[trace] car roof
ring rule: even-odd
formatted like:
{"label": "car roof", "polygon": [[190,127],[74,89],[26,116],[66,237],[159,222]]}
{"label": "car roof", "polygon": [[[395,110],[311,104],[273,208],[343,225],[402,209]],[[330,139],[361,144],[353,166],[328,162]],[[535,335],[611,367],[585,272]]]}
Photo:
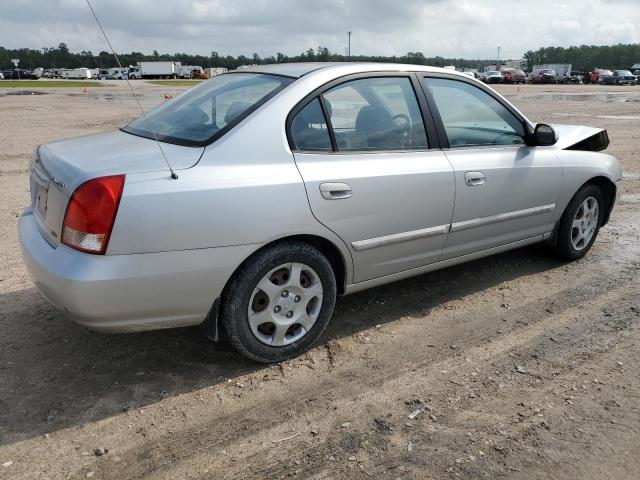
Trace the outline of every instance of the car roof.
{"label": "car roof", "polygon": [[320,70],[327,72],[334,70],[343,70],[346,66],[353,73],[384,71],[413,71],[436,72],[460,74],[462,73],[453,70],[436,67],[410,64],[390,63],[360,62],[305,62],[301,63],[286,63],[262,65],[253,65],[246,67],[239,68],[234,72],[250,72],[281,75],[298,78]]}

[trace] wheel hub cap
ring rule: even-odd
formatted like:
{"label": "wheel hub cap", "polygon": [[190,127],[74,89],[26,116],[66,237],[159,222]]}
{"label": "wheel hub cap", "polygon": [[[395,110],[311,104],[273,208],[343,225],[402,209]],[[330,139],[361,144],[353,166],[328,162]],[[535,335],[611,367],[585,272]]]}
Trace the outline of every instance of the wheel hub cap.
{"label": "wheel hub cap", "polygon": [[285,346],[299,340],[306,335],[313,326],[320,312],[322,300],[323,291],[319,276],[310,266],[295,262],[281,265],[270,271],[257,283],[249,303],[248,316],[249,325],[253,333],[261,342],[271,346]]}

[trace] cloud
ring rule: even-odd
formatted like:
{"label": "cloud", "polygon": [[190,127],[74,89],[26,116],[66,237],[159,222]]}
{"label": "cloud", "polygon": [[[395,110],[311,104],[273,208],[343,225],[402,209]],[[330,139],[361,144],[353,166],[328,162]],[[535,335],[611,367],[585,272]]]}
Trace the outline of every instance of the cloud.
{"label": "cloud", "polygon": [[[155,0],[93,0],[93,5],[117,51],[209,53],[214,50],[222,54],[269,56],[279,52],[291,55],[323,45],[335,52],[344,53],[347,42],[347,31],[352,31],[352,52],[356,54],[402,55],[409,51],[420,51],[429,56],[493,58],[500,44],[503,57],[519,58],[526,50],[552,45],[563,46],[587,44],[640,43],[640,9],[636,0],[566,0],[562,3],[546,0],[527,2],[512,0],[266,0],[173,0],[165,3]],[[39,48],[65,42],[74,50],[106,51],[106,46],[84,0],[0,0],[0,45],[9,48],[25,47]]]}

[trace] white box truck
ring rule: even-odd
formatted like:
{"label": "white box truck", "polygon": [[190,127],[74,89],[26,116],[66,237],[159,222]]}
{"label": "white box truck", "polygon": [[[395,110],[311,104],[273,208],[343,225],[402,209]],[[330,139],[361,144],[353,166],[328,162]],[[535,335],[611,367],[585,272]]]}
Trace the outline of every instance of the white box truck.
{"label": "white box truck", "polygon": [[181,64],[180,62],[163,61],[161,62],[139,62],[138,65],[140,70],[139,72],[140,78],[147,79],[167,79],[172,78],[174,79],[179,77]]}

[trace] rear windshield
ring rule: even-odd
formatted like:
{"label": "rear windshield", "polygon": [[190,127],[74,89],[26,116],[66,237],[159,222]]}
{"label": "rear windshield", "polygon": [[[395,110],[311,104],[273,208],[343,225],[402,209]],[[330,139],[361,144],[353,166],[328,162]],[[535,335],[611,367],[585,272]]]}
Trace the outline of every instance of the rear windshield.
{"label": "rear windshield", "polygon": [[121,130],[136,135],[153,139],[155,134],[160,141],[191,146],[201,146],[212,142],[230,129],[249,113],[257,108],[293,81],[291,78],[279,76],[253,73],[235,73],[216,76],[190,89],[184,93],[147,113],[147,119],[143,116],[128,124]]}

